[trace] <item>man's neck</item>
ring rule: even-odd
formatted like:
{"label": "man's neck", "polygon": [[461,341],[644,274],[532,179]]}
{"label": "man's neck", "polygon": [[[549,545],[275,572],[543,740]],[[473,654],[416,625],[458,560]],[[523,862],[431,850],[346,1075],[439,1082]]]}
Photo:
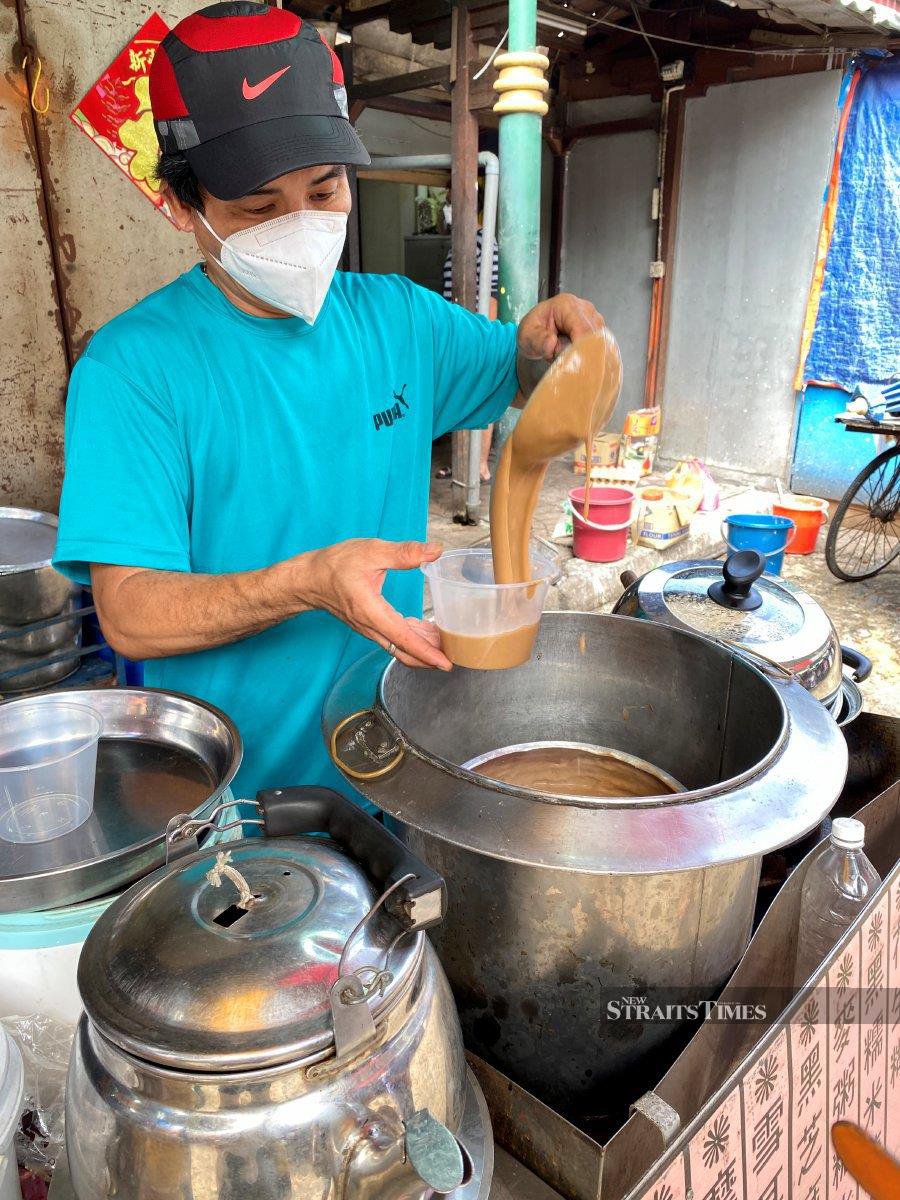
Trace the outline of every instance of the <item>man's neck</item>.
{"label": "man's neck", "polygon": [[267,305],[236,283],[214,259],[206,258],[201,265],[204,272],[210,280],[223,294],[228,301],[242,312],[255,317],[270,319],[285,319],[292,315]]}

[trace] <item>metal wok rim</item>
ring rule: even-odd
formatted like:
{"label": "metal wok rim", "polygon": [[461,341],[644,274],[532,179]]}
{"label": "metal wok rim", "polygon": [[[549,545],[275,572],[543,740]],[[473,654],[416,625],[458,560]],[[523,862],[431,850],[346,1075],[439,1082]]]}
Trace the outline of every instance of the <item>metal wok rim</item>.
{"label": "metal wok rim", "polygon": [[[784,699],[770,677],[737,649],[730,651],[722,644],[702,634],[685,629],[675,629],[675,634],[715,648],[717,652],[738,661],[767,684],[779,707],[781,722],[778,737],[767,753],[755,764],[743,772],[702,788],[645,797],[622,796],[590,797],[543,793],[494,780],[430,752],[404,732],[390,714],[385,701],[385,685],[393,671],[407,669],[394,658],[389,662],[378,681],[376,700],[380,718],[398,742],[413,755],[437,770],[488,792],[495,792],[534,802],[593,810],[630,808],[645,809],[676,806],[713,799],[742,787],[766,771],[783,751],[789,734],[790,718]],[[552,617],[585,616],[576,610],[556,610]],[[642,619],[607,613],[616,619],[646,625]]]}
{"label": "metal wok rim", "polygon": [[[31,521],[58,529],[58,517],[54,514],[43,511],[6,506],[1,506],[0,511],[0,521],[7,520],[14,520]],[[0,576],[17,574],[40,569],[52,566],[52,557],[47,559],[24,564],[8,564],[0,562]]]}

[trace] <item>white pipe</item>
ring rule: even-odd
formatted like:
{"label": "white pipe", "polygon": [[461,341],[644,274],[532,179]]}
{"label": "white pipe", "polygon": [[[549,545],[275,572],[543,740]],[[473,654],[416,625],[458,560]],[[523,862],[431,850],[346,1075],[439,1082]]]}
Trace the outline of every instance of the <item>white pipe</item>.
{"label": "white pipe", "polygon": [[[481,261],[477,290],[477,312],[489,317],[493,260],[496,230],[499,183],[499,159],[494,153],[484,151],[478,154],[478,162],[485,173]],[[481,486],[480,469],[482,430],[469,430],[469,443],[465,485],[467,518],[476,522],[480,515]],[[451,156],[446,154],[375,157],[371,167],[388,171],[444,168],[452,166]]]}

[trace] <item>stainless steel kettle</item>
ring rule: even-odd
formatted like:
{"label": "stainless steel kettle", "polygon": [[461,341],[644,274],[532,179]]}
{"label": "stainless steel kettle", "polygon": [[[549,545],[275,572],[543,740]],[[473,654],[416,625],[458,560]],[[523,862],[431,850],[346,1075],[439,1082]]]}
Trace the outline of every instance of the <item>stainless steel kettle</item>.
{"label": "stainless steel kettle", "polygon": [[183,854],[202,823],[178,819],[169,836],[182,855],[123,894],[94,926],[80,957],[78,982],[86,1012],[78,1027],[69,1070],[66,1123],[68,1161],[77,1200],[245,1200],[309,1200],[422,1200],[435,1194],[468,1200],[487,1196],[493,1163],[490,1124],[474,1079],[467,1073],[459,1024],[446,980],[423,930],[442,919],[445,908],[444,882],[358,806],[325,788],[293,788],[260,793],[256,801],[265,837]]}

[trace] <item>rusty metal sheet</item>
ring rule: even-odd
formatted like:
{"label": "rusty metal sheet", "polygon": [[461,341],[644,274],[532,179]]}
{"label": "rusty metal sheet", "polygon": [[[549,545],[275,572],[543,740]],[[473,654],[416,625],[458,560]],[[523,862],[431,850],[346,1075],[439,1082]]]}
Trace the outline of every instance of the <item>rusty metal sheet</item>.
{"label": "rusty metal sheet", "polygon": [[51,109],[40,121],[41,150],[59,262],[63,312],[73,356],[77,357],[97,327],[188,268],[199,256],[192,236],[179,233],[68,119],[67,114],[154,10],[171,26],[199,6],[194,0],[162,0],[158,3],[124,3],[111,0],[22,0],[28,39],[41,56],[50,89]]}
{"label": "rusty metal sheet", "polygon": [[0,9],[0,46],[4,47],[3,75],[0,79],[0,145],[2,149],[3,176],[0,185],[0,306],[3,317],[3,335],[0,341],[0,504],[56,510],[62,474],[63,401],[67,375],[64,349],[41,199],[40,180],[35,158],[34,129],[21,62],[22,53],[15,7],[6,3]]}

